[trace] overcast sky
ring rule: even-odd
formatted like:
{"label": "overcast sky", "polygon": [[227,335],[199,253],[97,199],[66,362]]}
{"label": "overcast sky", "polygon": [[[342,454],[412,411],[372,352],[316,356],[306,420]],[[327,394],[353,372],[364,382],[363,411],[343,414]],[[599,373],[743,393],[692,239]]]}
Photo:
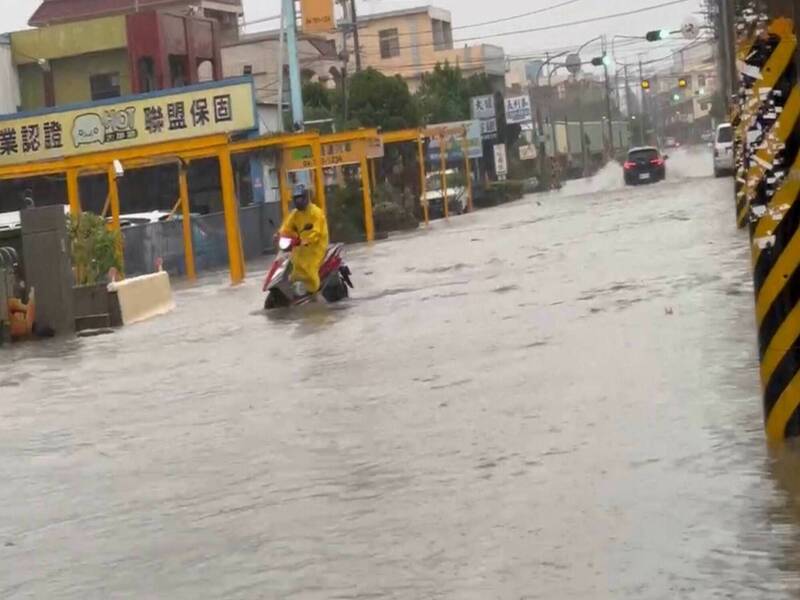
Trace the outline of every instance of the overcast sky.
{"label": "overcast sky", "polygon": [[[432,4],[452,11],[455,45],[466,43],[465,38],[482,38],[468,43],[488,42],[503,46],[508,54],[524,56],[542,53],[547,50],[576,46],[600,34],[615,35],[643,35],[647,30],[665,28],[678,29],[684,20],[692,15],[700,19],[701,0],[685,0],[677,4],[638,14],[591,23],[558,28],[554,30],[493,37],[499,33],[542,27],[640,9],[664,3],[670,0],[627,0],[623,2],[610,2],[606,0],[495,0],[491,2],[479,2],[460,0],[434,0]],[[629,40],[620,40],[619,58],[631,60],[644,51],[646,58],[653,59],[669,54],[669,48],[676,49],[687,42],[679,39],[659,44],[634,43]],[[3,28],[9,30],[24,28],[30,15],[39,4],[39,0],[0,0],[0,6],[4,8]],[[279,14],[280,0],[244,0],[247,22]],[[359,9],[364,14],[422,5],[425,1],[383,0],[359,0]],[[461,27],[531,12],[551,6],[564,4],[560,8],[481,27],[457,29]],[[273,21],[255,27],[271,28],[277,24]]]}

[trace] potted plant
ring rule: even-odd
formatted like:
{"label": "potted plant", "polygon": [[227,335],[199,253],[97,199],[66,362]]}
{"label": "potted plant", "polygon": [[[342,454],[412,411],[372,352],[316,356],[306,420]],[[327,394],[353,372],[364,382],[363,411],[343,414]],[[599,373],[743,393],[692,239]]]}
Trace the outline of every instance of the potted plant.
{"label": "potted plant", "polygon": [[82,213],[76,217],[69,217],[68,225],[75,282],[74,292],[76,327],[78,331],[85,329],[120,325],[119,308],[115,295],[108,292],[107,287],[112,273],[123,273],[120,255],[121,239],[119,232],[110,229],[103,217],[89,213]]}

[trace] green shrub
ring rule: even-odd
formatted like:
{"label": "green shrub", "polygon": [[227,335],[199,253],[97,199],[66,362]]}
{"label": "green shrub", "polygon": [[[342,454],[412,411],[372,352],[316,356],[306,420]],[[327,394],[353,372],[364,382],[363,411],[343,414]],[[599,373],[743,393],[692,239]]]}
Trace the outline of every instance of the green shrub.
{"label": "green shrub", "polygon": [[328,205],[328,222],[331,241],[346,243],[351,243],[365,241],[365,231],[362,193],[358,186],[351,183],[344,187],[337,187],[327,193]]}
{"label": "green shrub", "polygon": [[391,231],[414,229],[418,227],[419,222],[414,213],[414,200],[412,195],[408,195],[392,186],[391,184],[385,182],[378,185],[373,196],[375,205],[373,211],[376,233],[387,233]]}
{"label": "green shrub", "polygon": [[92,213],[81,213],[77,219],[70,217],[68,223],[68,228],[70,239],[72,260],[75,271],[76,285],[93,285],[107,281],[107,277],[110,269],[114,268],[122,275],[122,267],[120,255],[117,250],[122,247],[120,233],[109,229],[105,219]]}
{"label": "green shrub", "polygon": [[475,206],[479,208],[483,208],[495,206],[520,199],[523,195],[525,183],[522,181],[509,180],[502,182],[494,182],[476,189],[474,201]]}

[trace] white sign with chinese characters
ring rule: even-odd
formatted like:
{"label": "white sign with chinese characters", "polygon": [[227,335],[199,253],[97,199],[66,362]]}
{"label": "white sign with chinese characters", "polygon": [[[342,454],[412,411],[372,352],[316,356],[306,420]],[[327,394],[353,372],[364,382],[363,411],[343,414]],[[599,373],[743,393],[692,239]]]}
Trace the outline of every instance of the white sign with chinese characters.
{"label": "white sign with chinese characters", "polygon": [[193,86],[167,92],[128,97],[99,102],[82,108],[42,113],[11,115],[0,118],[0,166],[59,159],[82,154],[127,148],[168,141],[255,129],[257,125],[252,80],[248,78]]}
{"label": "white sign with chinese characters", "polygon": [[529,160],[535,160],[538,154],[537,151],[536,146],[531,144],[532,145],[523,145],[519,147],[519,151],[520,159],[524,161]]}
{"label": "white sign with chinese characters", "polygon": [[494,99],[493,95],[484,95],[471,98],[471,106],[472,118],[478,120],[489,119],[493,119],[496,115]]}
{"label": "white sign with chinese characters", "polygon": [[481,135],[483,139],[496,137],[497,131],[496,109],[495,106],[494,96],[490,95],[471,97],[471,107],[472,119],[480,122],[481,131]]}
{"label": "white sign with chinese characters", "polygon": [[505,144],[495,144],[494,149],[495,171],[500,181],[505,180],[508,173],[508,167],[506,147]]}
{"label": "white sign with chinese characters", "polygon": [[529,96],[518,96],[505,99],[506,124],[518,124],[532,121],[532,108]]}

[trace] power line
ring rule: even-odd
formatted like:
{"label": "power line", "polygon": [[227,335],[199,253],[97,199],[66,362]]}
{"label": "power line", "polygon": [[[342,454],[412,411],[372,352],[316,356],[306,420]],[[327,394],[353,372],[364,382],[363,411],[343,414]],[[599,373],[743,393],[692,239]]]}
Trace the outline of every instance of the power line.
{"label": "power line", "polygon": [[[585,24],[590,24],[613,19],[630,16],[688,2],[691,0],[671,0],[657,4],[637,9],[566,22],[555,24],[537,27],[504,32],[493,33],[457,39],[453,43],[458,43],[482,40],[488,38],[494,38],[503,37],[528,33],[534,33],[553,30]],[[439,45],[435,42],[427,42],[429,43],[415,44],[407,46],[402,46],[398,48],[399,50],[432,47]]]}
{"label": "power line", "polygon": [[[454,31],[475,28],[515,20],[526,17],[547,12],[573,4],[584,1],[585,0],[566,0],[559,3],[531,11],[511,16],[498,19],[453,27],[450,30]],[[397,37],[414,36],[424,34],[434,33],[432,29],[419,32],[399,32]],[[362,37],[375,38],[381,37],[378,34],[362,34]]]}

